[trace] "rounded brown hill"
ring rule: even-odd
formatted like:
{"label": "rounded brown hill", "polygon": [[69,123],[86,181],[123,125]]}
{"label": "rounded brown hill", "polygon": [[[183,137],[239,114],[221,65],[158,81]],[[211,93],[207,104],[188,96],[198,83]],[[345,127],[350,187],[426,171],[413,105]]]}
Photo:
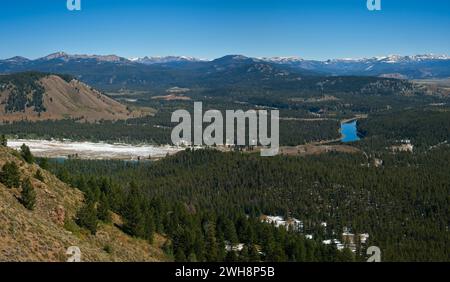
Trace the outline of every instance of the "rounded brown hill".
{"label": "rounded brown hill", "polygon": [[90,86],[68,76],[30,72],[0,76],[0,121],[13,121],[28,120],[32,121],[43,120],[78,119],[85,121],[114,120],[119,120],[131,118],[141,117],[152,113],[150,109],[139,108],[134,108],[124,105],[105,95]]}

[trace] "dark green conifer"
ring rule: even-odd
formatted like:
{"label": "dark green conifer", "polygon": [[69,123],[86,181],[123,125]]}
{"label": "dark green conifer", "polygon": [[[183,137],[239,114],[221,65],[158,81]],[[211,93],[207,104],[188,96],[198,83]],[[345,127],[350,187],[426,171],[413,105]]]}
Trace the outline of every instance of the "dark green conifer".
{"label": "dark green conifer", "polygon": [[4,184],[5,186],[9,188],[18,187],[20,186],[20,174],[19,169],[15,162],[6,162],[2,168],[0,172],[0,182]]}
{"label": "dark green conifer", "polygon": [[36,193],[29,178],[27,178],[23,181],[22,186],[21,197],[20,201],[27,209],[32,210],[34,209],[36,202]]}

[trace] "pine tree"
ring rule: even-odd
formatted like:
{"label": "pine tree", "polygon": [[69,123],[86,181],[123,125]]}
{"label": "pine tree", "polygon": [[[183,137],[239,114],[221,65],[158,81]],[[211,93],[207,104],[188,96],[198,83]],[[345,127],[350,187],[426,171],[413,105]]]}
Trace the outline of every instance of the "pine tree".
{"label": "pine tree", "polygon": [[21,198],[21,202],[27,209],[32,210],[34,209],[36,201],[36,193],[29,178],[28,178],[23,181],[22,185]]}
{"label": "pine tree", "polygon": [[34,177],[36,179],[42,182],[44,182],[44,178],[40,169],[38,169],[35,174]]}
{"label": "pine tree", "polygon": [[237,255],[235,251],[231,250],[229,251],[228,251],[225,257],[225,261],[228,262],[236,262],[237,260]]}
{"label": "pine tree", "polygon": [[266,261],[271,262],[281,262],[286,261],[287,258],[285,253],[280,243],[275,243],[267,254]]}
{"label": "pine tree", "polygon": [[218,261],[219,252],[218,248],[218,244],[216,238],[216,226],[214,222],[215,221],[210,220],[207,225],[206,242],[206,257],[207,261],[212,262]]}
{"label": "pine tree", "polygon": [[57,175],[58,179],[65,183],[70,183],[71,177],[70,179],[70,175],[67,169],[65,168],[63,168],[57,172]]}
{"label": "pine tree", "polygon": [[155,231],[154,214],[151,210],[146,214],[145,219],[145,237],[151,245],[153,243],[154,233]]}
{"label": "pine tree", "polygon": [[7,139],[5,135],[3,133],[0,137],[0,146],[2,146],[6,147],[7,145]]}
{"label": "pine tree", "polygon": [[43,158],[39,159],[39,165],[42,169],[47,170],[49,169],[49,163],[47,158]]}
{"label": "pine tree", "polygon": [[131,183],[130,187],[130,191],[127,198],[126,204],[124,208],[123,215],[124,221],[124,227],[125,231],[132,235],[139,237],[145,237],[145,219],[142,213],[141,206],[141,198],[137,187],[135,183]]}
{"label": "pine tree", "polygon": [[187,259],[189,263],[190,262],[198,262],[197,258],[195,254],[196,253],[190,253],[190,254]]}
{"label": "pine tree", "polygon": [[172,257],[173,255],[173,247],[172,243],[168,240],[166,240],[162,247],[162,249],[167,256]]}
{"label": "pine tree", "polygon": [[175,261],[178,262],[186,262],[186,257],[184,251],[180,246],[179,249],[178,247],[175,253]]}
{"label": "pine tree", "polygon": [[217,254],[217,261],[223,261],[226,256],[227,252],[226,251],[226,245],[224,237],[222,233],[218,233],[218,236],[216,236],[217,245],[218,249]]}
{"label": "pine tree", "polygon": [[231,243],[232,245],[235,244],[239,243],[239,240],[237,235],[235,226],[233,222],[229,219],[225,219],[224,222],[224,233],[225,239]]}
{"label": "pine tree", "polygon": [[355,258],[353,253],[352,252],[349,248],[344,248],[343,250],[338,252],[337,259],[340,262],[353,262]]}
{"label": "pine tree", "polygon": [[249,251],[247,245],[244,245],[244,246],[239,254],[239,261],[242,262],[249,262]]}
{"label": "pine tree", "polygon": [[88,201],[78,212],[76,216],[76,223],[81,227],[83,227],[87,229],[94,235],[96,234],[98,222],[97,215],[95,207],[95,205],[92,201]]}
{"label": "pine tree", "polygon": [[7,162],[3,167],[1,172],[0,173],[0,182],[2,183],[9,188],[18,187],[20,186],[20,174],[19,169],[15,162]]}
{"label": "pine tree", "polygon": [[100,201],[101,191],[99,186],[99,182],[95,179],[94,178],[90,178],[87,182],[87,191],[86,196],[87,194],[88,199],[94,202]]}
{"label": "pine tree", "polygon": [[26,162],[30,164],[34,163],[34,157],[31,152],[29,147],[27,145],[23,144],[21,147],[21,155]]}
{"label": "pine tree", "polygon": [[109,202],[106,196],[102,193],[100,200],[97,206],[97,215],[98,219],[106,223],[108,223],[111,221],[111,217],[110,208]]}
{"label": "pine tree", "polygon": [[200,261],[204,261],[205,259],[205,242],[203,233],[201,230],[201,228],[197,228],[195,232],[195,240],[193,248],[194,248],[196,256],[199,262]]}

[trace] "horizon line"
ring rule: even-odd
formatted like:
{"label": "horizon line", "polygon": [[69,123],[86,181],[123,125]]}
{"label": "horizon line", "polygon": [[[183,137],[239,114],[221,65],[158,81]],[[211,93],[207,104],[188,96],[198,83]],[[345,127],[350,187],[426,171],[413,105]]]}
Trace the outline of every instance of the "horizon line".
{"label": "horizon line", "polygon": [[251,56],[237,53],[235,54],[232,53],[213,58],[199,57],[195,56],[183,55],[154,55],[134,56],[128,57],[115,54],[75,53],[71,53],[63,51],[55,51],[57,52],[52,52],[45,55],[32,58],[27,56],[17,55],[11,57],[5,58],[0,58],[0,61],[14,58],[19,57],[32,61],[44,58],[52,55],[59,54],[64,54],[70,56],[100,56],[104,57],[109,56],[116,56],[127,60],[132,62],[137,59],[148,58],[162,58],[173,57],[188,58],[195,59],[201,61],[211,61],[222,58],[228,56],[243,56],[248,58],[263,59],[273,59],[277,58],[282,59],[297,59],[313,61],[320,61],[325,62],[331,60],[355,60],[353,61],[368,59],[381,58],[385,58],[393,56],[407,57],[420,56],[432,56],[445,57],[445,59],[450,59],[450,55],[441,53],[442,54],[432,53],[434,52],[427,53],[405,54],[398,54],[392,53],[385,55],[381,55],[358,57],[343,57],[323,59],[318,59],[302,57],[297,55],[283,55],[261,56]]}

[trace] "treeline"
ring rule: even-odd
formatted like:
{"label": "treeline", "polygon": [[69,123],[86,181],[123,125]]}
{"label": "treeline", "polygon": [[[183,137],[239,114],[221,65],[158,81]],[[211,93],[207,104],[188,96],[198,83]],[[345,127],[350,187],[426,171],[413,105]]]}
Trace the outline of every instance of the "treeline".
{"label": "treeline", "polygon": [[104,121],[97,123],[91,123],[72,120],[46,121],[31,122],[25,121],[11,123],[0,125],[0,132],[9,136],[13,136],[22,139],[32,138],[47,139],[69,139],[75,141],[91,141],[96,142],[100,141],[111,142],[138,143],[143,142],[154,144],[171,144],[170,135],[172,129],[160,124],[160,120],[149,118],[143,118],[138,120],[118,121]]}
{"label": "treeline", "polygon": [[[57,138],[78,141],[139,143],[143,142],[153,144],[172,144],[171,137],[171,132],[176,123],[170,123],[170,112],[164,112],[155,117],[151,117],[132,119],[125,121],[102,121],[98,123],[91,123],[73,120],[45,121],[32,122],[24,121],[9,123],[0,125],[0,134],[4,134],[22,139],[32,138],[47,139]],[[308,142],[321,140],[332,139],[339,137],[339,122],[332,120],[314,121],[280,120],[280,145],[296,145]],[[205,123],[204,128],[209,125]]]}
{"label": "treeline", "polygon": [[[366,166],[366,159],[363,155],[333,154],[304,158],[284,157],[262,158],[256,155],[233,153],[222,153],[208,150],[188,151],[155,163],[151,162],[137,163],[114,161],[92,161],[70,160],[63,163],[52,163],[52,170],[63,179],[76,185],[80,178],[101,175],[109,178],[126,192],[132,181],[139,189],[142,201],[153,201],[153,212],[164,216],[182,213],[192,219],[192,223],[183,216],[175,215],[174,225],[160,224],[155,214],[155,226],[172,239],[174,255],[178,246],[183,246],[183,254],[189,258],[190,252],[185,237],[193,238],[190,229],[207,238],[205,221],[215,223],[216,242],[230,241],[230,237],[220,237],[220,218],[231,219],[241,243],[248,242],[246,230],[237,226],[246,216],[254,234],[258,234],[258,228],[267,228],[259,224],[258,217],[263,214],[278,215],[298,218],[304,222],[303,234],[290,233],[280,229],[271,229],[282,258],[295,259],[289,255],[290,246],[286,242],[292,239],[300,245],[314,245],[315,253],[323,253],[322,240],[339,237],[344,227],[350,227],[353,233],[370,233],[369,244],[379,246],[383,253],[383,261],[448,260],[447,234],[450,178],[447,169],[450,158],[450,148],[445,146],[421,155],[385,155],[385,165],[379,168]],[[267,245],[263,238],[255,236],[255,248],[265,255],[269,250],[260,251]],[[304,241],[304,234],[314,234],[314,241]],[[174,233],[174,229],[179,223],[183,228]],[[315,256],[314,260],[327,260],[322,256]],[[327,229],[319,224],[327,221]],[[280,241],[278,236],[286,236]],[[262,260],[269,259],[261,255]],[[189,228],[184,228],[187,221]],[[195,252],[197,258],[202,256]]]}

